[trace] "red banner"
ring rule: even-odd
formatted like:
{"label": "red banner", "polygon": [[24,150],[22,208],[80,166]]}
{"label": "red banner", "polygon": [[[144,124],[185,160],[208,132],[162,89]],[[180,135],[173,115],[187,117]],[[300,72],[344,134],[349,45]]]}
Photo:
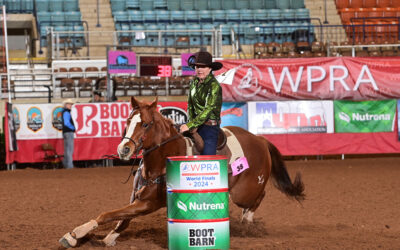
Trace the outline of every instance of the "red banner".
{"label": "red banner", "polygon": [[400,62],[399,58],[371,58],[333,57],[327,58],[312,58],[278,59],[238,60],[224,60],[222,69],[215,73],[222,84],[223,90],[223,101],[228,102],[240,102],[269,100],[333,100],[344,99],[349,100],[394,99],[400,98]]}
{"label": "red banner", "polygon": [[[77,130],[75,134],[73,159],[76,161],[101,159],[103,156],[108,155],[116,154],[117,147],[121,140],[121,136],[126,124],[126,120],[131,110],[129,102],[119,102],[117,103],[89,103],[75,104],[72,109],[71,113]],[[42,106],[30,104],[19,104],[15,106],[20,113],[19,118],[19,139],[17,134],[18,151],[9,152],[9,144],[6,144],[7,152],[6,163],[19,162],[19,163],[40,162],[44,162],[44,152],[41,147],[43,143],[48,143],[52,144],[58,154],[64,154],[63,141],[61,132],[53,133],[52,131],[57,129],[52,125],[55,124],[54,117],[58,118],[57,111],[58,104],[47,104]],[[171,119],[177,124],[182,124],[187,122],[187,102],[158,102],[159,111],[165,116]],[[28,115],[34,106],[36,112],[40,112],[40,124],[40,130],[34,131],[26,129],[29,125],[29,121],[23,118],[30,116]],[[9,129],[6,122],[5,132]],[[36,136],[39,132],[43,133]],[[29,133],[34,134],[31,137]]]}

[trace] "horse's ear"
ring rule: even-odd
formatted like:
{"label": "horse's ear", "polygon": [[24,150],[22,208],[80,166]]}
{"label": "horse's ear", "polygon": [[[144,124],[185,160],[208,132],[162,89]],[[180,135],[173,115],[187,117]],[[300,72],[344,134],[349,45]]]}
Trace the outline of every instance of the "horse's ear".
{"label": "horse's ear", "polygon": [[139,106],[137,101],[136,98],[135,99],[132,95],[131,100],[131,105],[133,109],[140,107]]}
{"label": "horse's ear", "polygon": [[156,97],[153,102],[152,102],[150,106],[153,108],[157,108],[158,98],[158,96],[156,96]]}

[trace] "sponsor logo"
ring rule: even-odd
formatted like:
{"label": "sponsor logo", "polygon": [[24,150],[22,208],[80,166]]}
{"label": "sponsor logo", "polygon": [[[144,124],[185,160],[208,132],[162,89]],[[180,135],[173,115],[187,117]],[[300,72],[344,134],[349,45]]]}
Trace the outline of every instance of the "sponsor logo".
{"label": "sponsor logo", "polygon": [[224,203],[208,203],[204,202],[200,203],[194,202],[189,202],[189,210],[185,203],[181,201],[178,201],[177,203],[177,207],[185,212],[188,210],[193,211],[191,210],[198,211],[219,210],[221,210],[225,209],[225,207]]}
{"label": "sponsor logo", "polygon": [[20,126],[20,115],[18,110],[15,106],[13,109],[14,124],[15,132],[17,132],[19,130]]}
{"label": "sponsor logo", "polygon": [[177,107],[173,107],[169,106],[170,107],[160,107],[159,111],[163,116],[172,120],[173,120],[174,124],[182,124],[187,123],[188,119],[188,116],[186,112],[182,109]]}
{"label": "sponsor logo", "polygon": [[38,107],[32,107],[28,110],[27,115],[27,124],[28,128],[34,132],[36,132],[42,128],[43,127],[43,123],[42,112]]}
{"label": "sponsor logo", "polygon": [[252,97],[258,94],[261,90],[261,85],[259,84],[263,79],[262,73],[258,67],[252,64],[246,63],[237,67],[236,72],[237,72],[242,69],[242,71],[246,72],[244,76],[239,80],[239,82],[238,86],[234,86],[233,88],[235,92],[239,95],[247,98]]}
{"label": "sponsor logo", "polygon": [[186,175],[193,174],[193,175],[200,174],[219,174],[219,172],[220,166],[218,161],[211,161],[207,162],[181,162],[180,167],[182,175]]}
{"label": "sponsor logo", "polygon": [[366,113],[366,114],[353,113],[352,116],[352,120],[357,121],[379,121],[383,120],[390,121],[391,119],[391,115],[389,114],[370,114]]}
{"label": "sponsor logo", "polygon": [[59,131],[62,131],[62,112],[63,108],[60,106],[58,106],[54,108],[52,112],[52,124],[53,128],[54,128]]}
{"label": "sponsor logo", "polygon": [[345,113],[344,112],[340,112],[339,115],[339,119],[348,123],[350,123],[351,119],[350,119],[349,115],[348,115]]}
{"label": "sponsor logo", "polygon": [[193,247],[210,246],[215,246],[215,230],[212,228],[197,229],[193,229],[189,228],[188,231],[189,247]]}

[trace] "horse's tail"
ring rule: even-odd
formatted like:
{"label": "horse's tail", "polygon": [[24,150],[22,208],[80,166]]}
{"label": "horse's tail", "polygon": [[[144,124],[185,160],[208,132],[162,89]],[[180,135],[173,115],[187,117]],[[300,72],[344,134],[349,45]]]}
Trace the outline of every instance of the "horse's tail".
{"label": "horse's tail", "polygon": [[293,184],[288,173],[282,156],[280,152],[272,143],[268,142],[271,158],[272,164],[271,174],[273,178],[273,183],[276,188],[285,194],[290,198],[295,198],[299,203],[305,199],[304,189],[304,185],[301,178],[301,174],[297,171]]}

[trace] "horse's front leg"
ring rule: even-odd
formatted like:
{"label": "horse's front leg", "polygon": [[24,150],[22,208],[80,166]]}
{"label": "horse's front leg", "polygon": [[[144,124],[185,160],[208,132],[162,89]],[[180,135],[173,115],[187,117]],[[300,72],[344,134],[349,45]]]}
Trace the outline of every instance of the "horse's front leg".
{"label": "horse's front leg", "polygon": [[59,241],[63,246],[67,248],[76,246],[78,242],[78,239],[82,238],[100,225],[113,221],[117,220],[121,220],[128,224],[131,219],[140,215],[144,215],[155,211],[161,207],[157,202],[146,200],[135,200],[134,203],[120,209],[115,210],[108,212],[103,213],[95,219],[75,228],[72,232],[65,234]]}

